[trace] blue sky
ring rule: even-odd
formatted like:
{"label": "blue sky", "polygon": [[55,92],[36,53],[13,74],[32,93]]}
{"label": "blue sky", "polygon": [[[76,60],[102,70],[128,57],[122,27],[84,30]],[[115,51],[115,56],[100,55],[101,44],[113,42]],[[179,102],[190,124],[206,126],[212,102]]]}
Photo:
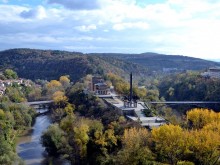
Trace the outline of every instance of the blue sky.
{"label": "blue sky", "polygon": [[78,51],[86,53],[101,52],[139,53],[148,52],[154,52],[168,54],[176,54],[208,59],[220,59],[220,1],[216,0],[121,0],[0,0],[0,50],[15,48],[26,48],[53,49],[73,51]]}

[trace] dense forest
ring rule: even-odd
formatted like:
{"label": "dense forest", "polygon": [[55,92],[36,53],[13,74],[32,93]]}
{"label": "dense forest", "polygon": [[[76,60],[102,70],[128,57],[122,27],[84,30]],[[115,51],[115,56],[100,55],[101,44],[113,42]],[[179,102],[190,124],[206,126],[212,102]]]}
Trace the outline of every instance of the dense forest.
{"label": "dense forest", "polygon": [[69,75],[73,81],[76,81],[88,74],[102,74],[110,72],[115,73],[119,75],[127,75],[132,70],[138,77],[147,73],[147,69],[136,64],[129,62],[121,61],[123,60],[113,59],[109,60],[105,58],[95,55],[88,55],[76,52],[57,51],[49,50],[24,49],[11,49],[13,50],[8,50],[0,52],[0,67],[3,71],[3,69],[10,68],[14,70],[22,77],[34,80],[41,79],[48,80],[55,79],[63,75]]}
{"label": "dense forest", "polygon": [[163,71],[164,68],[167,68],[176,69],[178,72],[186,70],[202,70],[215,66],[220,66],[220,63],[206,60],[202,59],[178,55],[168,55],[153,53],[132,54],[131,54],[118,54],[104,53],[100,55],[106,58],[111,58],[111,57],[120,59],[126,61],[132,62],[148,68],[148,71]]}
{"label": "dense forest", "polygon": [[182,56],[173,56],[157,54],[153,53],[135,54],[85,54],[78,52],[72,52],[53,50],[22,49],[11,49],[11,50],[0,51],[0,69],[3,70],[7,68],[10,68],[14,70],[22,77],[34,80],[41,79],[48,80],[55,79],[63,75],[69,75],[73,81],[76,81],[88,74],[99,74],[114,73],[123,77],[127,77],[128,73],[132,71],[136,76],[138,78],[152,75],[153,71],[163,71],[164,68],[170,68],[180,72],[187,70],[204,70],[212,66],[219,66],[219,63],[200,59]]}
{"label": "dense forest", "polygon": [[[160,92],[160,97],[164,97],[166,101],[220,101],[220,80],[215,78],[209,78],[201,76],[201,74],[197,72],[185,72],[187,73],[176,74],[165,77],[164,77],[160,80],[158,85],[158,89]],[[202,105],[211,108],[217,111],[220,111],[220,107],[217,103],[212,105]],[[177,106],[178,109],[186,110],[187,107],[181,106]]]}

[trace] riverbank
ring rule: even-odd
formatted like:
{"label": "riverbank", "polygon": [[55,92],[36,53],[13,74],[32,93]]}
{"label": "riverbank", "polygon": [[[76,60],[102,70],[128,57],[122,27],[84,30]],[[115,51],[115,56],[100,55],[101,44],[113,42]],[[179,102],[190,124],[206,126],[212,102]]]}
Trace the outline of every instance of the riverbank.
{"label": "riverbank", "polygon": [[41,164],[44,162],[45,162],[47,154],[46,153],[44,150],[44,148],[41,144],[40,141],[41,135],[47,128],[51,123],[51,121],[48,115],[44,115],[42,116],[38,116],[35,120],[33,127],[28,130],[24,132],[23,136],[21,136],[18,138],[17,145],[17,152],[20,158],[24,160],[25,164],[30,165],[36,165]]}

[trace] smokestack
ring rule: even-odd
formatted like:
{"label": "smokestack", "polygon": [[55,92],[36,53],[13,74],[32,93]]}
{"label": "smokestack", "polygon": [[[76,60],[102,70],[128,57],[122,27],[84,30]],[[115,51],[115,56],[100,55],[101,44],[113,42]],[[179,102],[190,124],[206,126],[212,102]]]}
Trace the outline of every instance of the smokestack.
{"label": "smokestack", "polygon": [[130,101],[132,101],[132,95],[133,97],[132,88],[132,71],[130,74]]}

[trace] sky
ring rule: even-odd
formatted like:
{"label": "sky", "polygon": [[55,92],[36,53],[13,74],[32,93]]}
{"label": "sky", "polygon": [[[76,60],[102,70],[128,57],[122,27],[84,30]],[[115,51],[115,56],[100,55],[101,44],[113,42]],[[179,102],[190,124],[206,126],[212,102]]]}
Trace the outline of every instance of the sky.
{"label": "sky", "polygon": [[220,0],[0,0],[0,50],[4,50],[14,48],[25,48],[48,49],[73,51],[87,53],[137,53],[152,52],[173,55],[182,55],[207,59],[220,59]]}

